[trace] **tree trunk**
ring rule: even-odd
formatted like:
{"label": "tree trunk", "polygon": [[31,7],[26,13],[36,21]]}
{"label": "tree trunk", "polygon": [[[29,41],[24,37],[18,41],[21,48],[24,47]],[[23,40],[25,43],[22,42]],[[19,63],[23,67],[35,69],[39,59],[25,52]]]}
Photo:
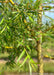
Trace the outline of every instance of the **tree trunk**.
{"label": "tree trunk", "polygon": [[39,32],[38,38],[39,40],[37,42],[37,51],[38,63],[38,72],[39,74],[37,75],[43,75],[43,66],[42,53],[41,47],[42,39],[42,34],[40,30]]}
{"label": "tree trunk", "polygon": [[[42,60],[42,49],[41,49],[41,43],[42,43],[42,31],[41,31],[41,26],[42,26],[42,5],[40,1],[39,9],[38,9],[38,17],[37,16],[38,32],[40,33],[37,35],[38,40],[37,39],[38,75],[43,75],[43,60]],[[40,0],[38,0],[38,3]],[[41,0],[42,1],[42,0]]]}

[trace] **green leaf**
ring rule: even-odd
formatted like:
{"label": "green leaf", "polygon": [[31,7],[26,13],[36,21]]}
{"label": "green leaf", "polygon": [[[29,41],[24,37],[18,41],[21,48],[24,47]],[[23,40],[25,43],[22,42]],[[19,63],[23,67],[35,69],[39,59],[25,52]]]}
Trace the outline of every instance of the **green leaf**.
{"label": "green leaf", "polygon": [[31,17],[30,15],[29,18],[32,23],[33,22],[35,21],[31,18]]}
{"label": "green leaf", "polygon": [[32,63],[31,65],[34,70],[35,72],[36,70],[36,69],[34,65]]}
{"label": "green leaf", "polygon": [[30,75],[32,75],[32,68],[30,63],[29,61],[29,65]]}
{"label": "green leaf", "polygon": [[17,64],[21,58],[22,58],[25,53],[25,48],[20,55],[17,61]]}
{"label": "green leaf", "polygon": [[6,27],[5,25],[4,28],[3,28],[1,32],[0,30],[0,34],[3,33]]}
{"label": "green leaf", "polygon": [[21,67],[22,67],[28,58],[28,56],[26,56],[24,60],[20,66]]}
{"label": "green leaf", "polygon": [[37,64],[39,63],[36,63],[31,57],[30,59],[30,63],[34,65],[36,69],[38,67]]}
{"label": "green leaf", "polygon": [[22,41],[18,41],[18,43],[17,47],[20,47],[18,46],[23,45],[23,39]]}
{"label": "green leaf", "polygon": [[8,25],[7,28],[8,29],[10,29]]}
{"label": "green leaf", "polygon": [[15,14],[18,13],[16,12],[18,11],[15,11],[11,13]]}
{"label": "green leaf", "polygon": [[17,16],[14,16],[12,20],[13,20],[19,16],[19,14],[15,15]]}
{"label": "green leaf", "polygon": [[28,51],[31,51],[30,47],[28,46],[30,45],[25,46],[30,50]]}
{"label": "green leaf", "polygon": [[3,17],[1,21],[0,20],[0,25],[3,23],[4,19]]}
{"label": "green leaf", "polygon": [[0,4],[0,8],[5,9],[1,6]]}

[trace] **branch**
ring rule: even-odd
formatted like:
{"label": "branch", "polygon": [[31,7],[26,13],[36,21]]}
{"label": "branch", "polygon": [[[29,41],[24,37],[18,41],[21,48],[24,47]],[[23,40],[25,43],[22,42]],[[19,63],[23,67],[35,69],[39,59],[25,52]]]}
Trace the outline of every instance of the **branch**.
{"label": "branch", "polygon": [[54,8],[54,6],[43,6],[43,8]]}
{"label": "branch", "polygon": [[[16,4],[11,0],[8,1],[12,4],[12,5],[16,7]],[[17,8],[15,9],[19,12],[21,11]]]}
{"label": "branch", "polygon": [[15,3],[11,0],[8,1],[13,5],[15,5]]}
{"label": "branch", "polygon": [[50,27],[43,32],[46,32],[54,28],[54,25]]}
{"label": "branch", "polygon": [[9,3],[9,1],[12,5],[16,5],[15,4],[12,0],[8,0],[6,1],[0,1],[0,3]]}
{"label": "branch", "polygon": [[8,3],[10,1],[0,1],[0,3]]}

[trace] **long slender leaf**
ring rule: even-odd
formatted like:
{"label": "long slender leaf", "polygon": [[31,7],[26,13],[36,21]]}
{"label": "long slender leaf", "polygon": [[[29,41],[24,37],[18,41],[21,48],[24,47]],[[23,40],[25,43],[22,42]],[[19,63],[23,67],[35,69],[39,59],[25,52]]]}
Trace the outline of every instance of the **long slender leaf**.
{"label": "long slender leaf", "polygon": [[35,21],[31,18],[31,17],[30,15],[29,18],[32,23],[33,22]]}
{"label": "long slender leaf", "polygon": [[0,25],[3,23],[4,19],[3,17],[1,21],[0,20]]}
{"label": "long slender leaf", "polygon": [[6,27],[5,25],[4,28],[3,28],[1,32],[0,30],[0,34],[3,33]]}
{"label": "long slender leaf", "polygon": [[20,66],[21,68],[27,60],[28,58],[28,56],[26,56],[23,62]]}
{"label": "long slender leaf", "polygon": [[21,58],[22,58],[25,53],[25,48],[20,55],[17,61],[17,64]]}
{"label": "long slender leaf", "polygon": [[35,72],[36,70],[36,69],[32,63],[31,65],[34,70]]}
{"label": "long slender leaf", "polygon": [[29,61],[29,65],[30,75],[32,75],[32,68],[30,63]]}
{"label": "long slender leaf", "polygon": [[30,47],[28,46],[30,45],[25,46],[27,47],[29,51],[31,51]]}

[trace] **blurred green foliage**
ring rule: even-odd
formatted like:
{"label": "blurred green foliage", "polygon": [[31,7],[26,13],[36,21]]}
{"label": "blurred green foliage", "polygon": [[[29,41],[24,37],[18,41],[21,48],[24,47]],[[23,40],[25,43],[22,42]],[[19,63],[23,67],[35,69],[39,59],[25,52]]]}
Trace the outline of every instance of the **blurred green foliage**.
{"label": "blurred green foliage", "polygon": [[[37,31],[42,31],[43,33],[42,32],[43,38],[43,45],[44,43],[43,48],[45,44],[48,45],[44,42],[47,41],[52,40],[49,38],[54,38],[54,36],[49,35],[53,33],[54,33],[52,30],[50,30],[45,33],[44,31],[50,27],[50,26],[46,24],[47,25],[43,25],[43,24],[38,28],[37,20],[38,14],[38,2],[34,2],[33,0],[26,0],[28,1],[24,0],[20,0],[20,1],[18,0],[18,3],[13,6],[13,5],[10,4],[12,3],[1,3],[0,8],[1,8],[1,12],[0,19],[1,17],[0,22],[0,50],[3,50],[8,52],[9,54],[9,59],[10,61],[6,64],[10,64],[13,68],[13,63],[16,64],[15,62],[16,56],[18,60],[17,64],[18,63],[19,65],[19,60],[23,58],[21,57],[25,57],[24,62],[21,64],[24,65],[27,60],[28,59],[29,59],[29,63],[30,69],[32,65],[34,68],[37,67],[37,64],[31,64],[34,63],[33,59],[31,57],[32,51],[35,51],[36,49],[36,41],[40,39],[36,37],[38,36],[37,35],[40,33]],[[37,5],[36,7],[34,6]]]}

